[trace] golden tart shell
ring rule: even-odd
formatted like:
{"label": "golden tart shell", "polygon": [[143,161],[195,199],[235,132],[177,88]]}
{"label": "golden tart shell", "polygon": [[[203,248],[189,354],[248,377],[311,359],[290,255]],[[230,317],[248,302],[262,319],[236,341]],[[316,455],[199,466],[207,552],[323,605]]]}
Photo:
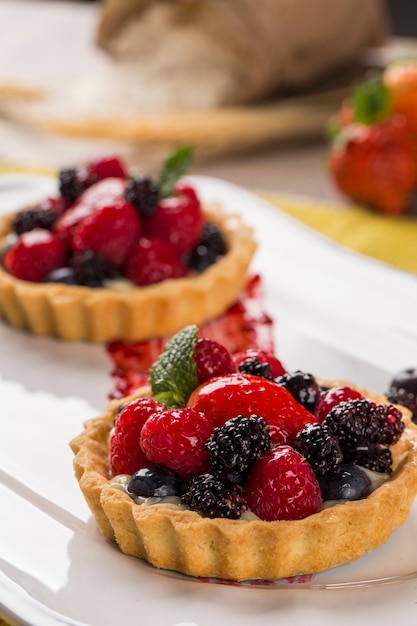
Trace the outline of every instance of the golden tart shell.
{"label": "golden tart shell", "polygon": [[[74,456],[75,475],[102,534],[108,539],[116,541],[122,552],[144,559],[158,568],[175,570],[196,577],[213,577],[235,580],[286,578],[300,574],[319,572],[357,559],[386,542],[394,530],[406,520],[417,491],[417,426],[411,422],[408,410],[398,406],[403,414],[406,428],[399,442],[391,447],[394,460],[392,477],[365,499],[332,506],[301,520],[270,522],[203,518],[195,512],[161,504],[152,506],[136,504],[125,492],[110,483],[108,476],[108,441],[114,418],[120,403],[112,402],[104,415],[86,422],[84,431],[70,443]],[[365,396],[379,403],[387,402],[385,396],[371,394],[361,389]],[[150,395],[149,388],[141,388],[133,397]]]}
{"label": "golden tart shell", "polygon": [[[190,324],[198,325],[221,314],[236,301],[245,284],[249,267],[256,248],[251,228],[245,224],[239,216],[224,213],[218,205],[203,209],[205,218],[217,224],[226,240],[228,247],[227,254],[203,272],[195,276],[168,280],[153,285],[123,290],[47,283],[34,283],[17,279],[0,267],[0,317],[14,327],[27,330],[36,335],[57,337],[64,340],[87,340],[95,342],[105,342],[115,340],[136,341],[152,337],[169,335]],[[0,217],[0,247],[10,232],[11,214]]]}

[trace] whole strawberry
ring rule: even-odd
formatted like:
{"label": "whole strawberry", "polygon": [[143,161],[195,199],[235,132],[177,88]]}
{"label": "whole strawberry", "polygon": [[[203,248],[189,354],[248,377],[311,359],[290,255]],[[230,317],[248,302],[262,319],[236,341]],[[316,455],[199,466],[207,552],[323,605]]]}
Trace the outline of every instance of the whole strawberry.
{"label": "whole strawberry", "polygon": [[402,214],[408,209],[410,200],[417,183],[416,152],[415,147],[410,137],[405,119],[400,116],[392,116],[382,122],[369,125],[355,123],[344,127],[336,137],[330,151],[328,163],[330,173],[338,189],[345,195],[357,202],[374,208],[386,214]]}
{"label": "whole strawberry", "polygon": [[177,472],[181,477],[186,478],[192,475],[208,471],[208,455],[205,445],[212,432],[212,422],[201,413],[189,408],[174,408],[161,412],[155,413],[149,417],[142,429],[140,437],[140,445],[147,458],[152,462],[169,468]]}
{"label": "whole strawberry", "polygon": [[28,281],[37,282],[43,282],[52,271],[65,265],[67,258],[67,247],[60,239],[47,230],[36,228],[33,230],[24,232],[19,238],[15,245],[8,250],[5,255],[3,260],[4,266],[8,272],[17,278]]}
{"label": "whole strawberry", "polygon": [[148,463],[146,456],[140,447],[140,435],[143,427],[148,418],[156,412],[164,411],[165,407],[153,399],[146,399],[140,398],[130,402],[122,408],[115,420],[114,428],[111,435],[110,442],[109,462],[110,474],[113,476],[120,474],[132,474]]}
{"label": "whole strawberry", "polygon": [[319,512],[322,505],[321,491],[316,477],[311,467],[300,454],[287,444],[273,448],[265,453],[252,467],[244,492],[249,508],[254,513],[261,519],[266,521],[283,520],[298,520]]}
{"label": "whole strawberry", "polygon": [[228,420],[241,415],[247,416],[256,415],[265,419],[269,426],[272,441],[274,444],[291,443],[297,432],[307,424],[317,422],[317,418],[307,411],[302,405],[298,403],[286,389],[267,379],[247,374],[234,373],[215,378],[198,387],[191,395],[188,402],[188,406],[204,413],[216,427],[221,426]]}
{"label": "whole strawberry", "polygon": [[385,69],[382,76],[382,81],[390,95],[391,101],[391,105],[393,113],[403,115],[407,122],[411,132],[417,140],[417,57],[407,57],[401,58],[389,64]]}

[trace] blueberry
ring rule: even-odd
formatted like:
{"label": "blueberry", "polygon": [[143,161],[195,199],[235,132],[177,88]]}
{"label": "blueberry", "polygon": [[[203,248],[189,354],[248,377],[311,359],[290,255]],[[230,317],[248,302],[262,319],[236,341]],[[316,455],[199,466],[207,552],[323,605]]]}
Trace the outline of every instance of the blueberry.
{"label": "blueberry", "polygon": [[69,285],[74,285],[78,284],[76,279],[75,274],[73,269],[69,267],[63,267],[52,271],[46,278],[44,282],[57,283],[63,283]]}
{"label": "blueberry", "polygon": [[357,500],[366,498],[372,492],[372,481],[365,471],[356,465],[341,464],[335,471],[330,471],[318,478],[319,484],[322,491],[323,501],[334,500]]}
{"label": "blueberry", "polygon": [[409,409],[412,413],[413,421],[417,422],[417,368],[409,367],[397,373],[392,380],[386,394],[390,402],[402,405]]}
{"label": "blueberry", "polygon": [[149,464],[149,465],[137,471],[131,478],[128,485],[128,491],[136,496],[147,497],[157,497],[176,496],[181,494],[181,479],[177,473],[167,468],[156,464]]}

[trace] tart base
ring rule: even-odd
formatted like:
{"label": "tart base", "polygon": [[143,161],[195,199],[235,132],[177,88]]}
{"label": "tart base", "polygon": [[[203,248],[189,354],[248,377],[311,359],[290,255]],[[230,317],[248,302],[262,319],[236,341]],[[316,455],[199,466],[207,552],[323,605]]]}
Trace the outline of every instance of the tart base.
{"label": "tart base", "polygon": [[[417,426],[411,422],[410,413],[400,406],[406,426],[400,441],[391,448],[394,460],[392,477],[378,488],[366,499],[336,505],[301,520],[272,522],[204,518],[192,511],[179,509],[167,504],[149,506],[136,504],[125,492],[110,483],[108,476],[108,442],[114,418],[121,403],[113,401],[103,416],[87,421],[83,432],[69,443],[75,455],[74,467],[77,480],[102,534],[108,539],[116,541],[122,552],[146,560],[157,568],[175,570],[194,577],[213,577],[239,581],[253,579],[277,579],[323,571],[357,559],[386,542],[394,530],[406,520],[417,492]],[[150,396],[150,388],[144,387],[124,401],[140,396]],[[365,396],[379,403],[387,401],[386,397],[365,392]]]}
{"label": "tart base", "polygon": [[[12,326],[42,336],[54,336],[67,341],[85,340],[96,342],[106,342],[117,340],[135,341],[151,337],[160,337],[174,333],[186,325],[193,324],[199,325],[223,313],[238,297],[245,284],[249,267],[256,248],[251,228],[242,222],[239,216],[224,213],[218,205],[203,209],[205,219],[215,223],[220,229],[228,245],[227,254],[200,274],[192,277],[167,280],[150,286],[121,290],[47,283],[33,283],[17,279],[0,267],[0,317]],[[0,217],[0,247],[10,232],[11,215]]]}

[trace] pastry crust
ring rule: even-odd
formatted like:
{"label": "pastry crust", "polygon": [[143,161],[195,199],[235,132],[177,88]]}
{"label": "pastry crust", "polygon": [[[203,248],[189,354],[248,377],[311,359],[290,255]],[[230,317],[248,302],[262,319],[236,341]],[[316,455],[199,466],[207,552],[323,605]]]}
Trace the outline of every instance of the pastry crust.
{"label": "pastry crust", "polygon": [[[25,329],[37,335],[47,335],[66,340],[87,340],[95,342],[105,342],[117,339],[133,341],[168,335],[189,324],[200,324],[223,313],[238,297],[245,283],[249,266],[256,248],[251,227],[244,224],[240,216],[223,213],[220,206],[214,205],[204,209],[205,218],[217,224],[225,238],[228,246],[228,253],[217,262],[197,276],[168,280],[149,286],[123,290],[45,283],[33,283],[17,279],[0,267],[0,317],[16,328]],[[10,232],[11,215],[0,217],[0,247]]]}
{"label": "pastry crust", "polygon": [[[386,542],[394,530],[406,520],[417,491],[417,426],[411,422],[410,413],[403,407],[397,406],[402,412],[406,427],[400,441],[391,448],[394,460],[392,477],[378,488],[366,499],[336,505],[301,520],[272,522],[204,518],[191,510],[181,510],[162,504],[151,506],[137,504],[124,492],[110,483],[108,476],[108,441],[114,418],[121,403],[117,401],[110,404],[105,414],[86,423],[84,431],[69,443],[75,455],[74,462],[75,474],[82,491],[102,533],[106,538],[116,541],[123,552],[146,560],[156,567],[175,570],[192,576],[221,578],[235,580],[288,578],[295,575],[318,572],[355,560]],[[365,396],[378,403],[387,402],[386,397],[365,392]],[[145,387],[123,402],[134,397],[150,395],[149,387]]]}

